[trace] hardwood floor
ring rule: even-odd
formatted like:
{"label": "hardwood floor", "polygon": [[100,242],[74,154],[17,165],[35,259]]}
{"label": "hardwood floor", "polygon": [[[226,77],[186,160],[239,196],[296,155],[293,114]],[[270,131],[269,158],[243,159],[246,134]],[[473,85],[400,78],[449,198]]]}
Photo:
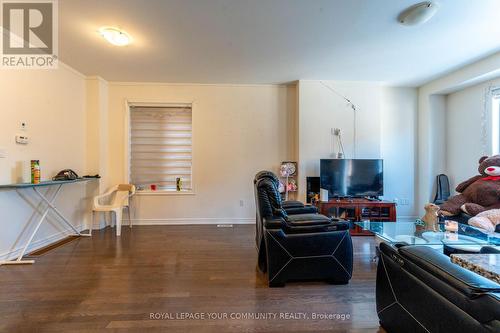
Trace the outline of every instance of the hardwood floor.
{"label": "hardwood floor", "polygon": [[[70,242],[39,257],[33,266],[0,266],[0,332],[95,332],[99,331],[162,332],[380,332],[375,306],[375,278],[376,264],[371,261],[375,251],[373,237],[353,237],[355,263],[353,279],[348,285],[334,286],[322,282],[290,283],[284,288],[268,288],[264,277],[256,269],[256,254],[254,242],[254,226],[240,225],[233,228],[217,228],[213,226],[136,226],[131,230],[124,226],[121,238],[116,238],[111,228],[96,232],[92,238],[83,238]],[[167,313],[174,317],[187,313],[209,313],[231,316],[240,316],[245,313],[265,313],[278,316],[266,320],[250,319],[151,319],[152,316],[164,317]],[[312,319],[313,313],[350,315],[349,320]],[[307,319],[279,318],[291,313],[305,313]]]}

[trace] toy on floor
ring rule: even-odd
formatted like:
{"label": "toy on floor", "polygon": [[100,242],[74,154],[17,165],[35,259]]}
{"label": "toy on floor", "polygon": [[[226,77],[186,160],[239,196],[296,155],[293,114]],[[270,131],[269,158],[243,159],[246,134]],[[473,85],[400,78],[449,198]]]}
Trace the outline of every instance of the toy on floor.
{"label": "toy on floor", "polygon": [[480,213],[474,217],[468,220],[468,224],[491,232],[495,231],[496,226],[500,224],[500,209],[491,209],[493,210],[488,210]]}
{"label": "toy on floor", "polygon": [[474,216],[482,212],[492,209],[500,208],[500,155],[495,155],[490,157],[484,156],[480,158],[478,170],[480,174],[473,177],[459,184],[455,190],[461,194],[450,197],[447,201],[440,205],[442,215],[449,216],[457,215],[462,211],[472,216]]}

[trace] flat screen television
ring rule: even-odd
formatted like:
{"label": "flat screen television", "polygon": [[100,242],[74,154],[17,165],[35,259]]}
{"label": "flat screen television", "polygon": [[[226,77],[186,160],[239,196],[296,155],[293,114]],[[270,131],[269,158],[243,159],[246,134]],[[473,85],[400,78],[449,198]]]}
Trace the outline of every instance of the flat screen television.
{"label": "flat screen television", "polygon": [[377,197],[383,195],[383,160],[379,159],[320,159],[320,185],[322,189],[328,190],[329,197]]}

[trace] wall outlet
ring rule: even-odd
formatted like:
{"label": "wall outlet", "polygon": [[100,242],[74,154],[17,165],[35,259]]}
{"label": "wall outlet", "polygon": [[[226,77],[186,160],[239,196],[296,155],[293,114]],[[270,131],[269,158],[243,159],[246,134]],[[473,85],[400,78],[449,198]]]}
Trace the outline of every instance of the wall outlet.
{"label": "wall outlet", "polygon": [[240,207],[244,207],[244,201],[243,200],[239,200],[239,203]]}
{"label": "wall outlet", "polygon": [[405,206],[410,204],[410,200],[407,198],[395,198],[394,197],[393,202],[397,205]]}
{"label": "wall outlet", "polygon": [[20,130],[25,131],[27,130],[27,122],[22,121],[20,124]]}

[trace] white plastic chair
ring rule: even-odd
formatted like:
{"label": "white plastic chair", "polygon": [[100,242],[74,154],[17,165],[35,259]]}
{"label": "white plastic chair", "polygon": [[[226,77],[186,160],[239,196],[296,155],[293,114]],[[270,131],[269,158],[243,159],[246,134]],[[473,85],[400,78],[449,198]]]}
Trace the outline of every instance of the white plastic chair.
{"label": "white plastic chair", "polygon": [[[136,190],[135,186],[131,184],[121,184],[115,186],[105,193],[94,198],[92,217],[92,222],[90,228],[90,235],[92,232],[92,228],[94,221],[94,216],[96,212],[109,212],[114,213],[116,224],[116,235],[120,237],[121,233],[122,218],[123,208],[127,208],[128,213],[129,227],[132,228],[130,209],[130,198],[135,194]],[[113,224],[113,218],[111,223]]]}

